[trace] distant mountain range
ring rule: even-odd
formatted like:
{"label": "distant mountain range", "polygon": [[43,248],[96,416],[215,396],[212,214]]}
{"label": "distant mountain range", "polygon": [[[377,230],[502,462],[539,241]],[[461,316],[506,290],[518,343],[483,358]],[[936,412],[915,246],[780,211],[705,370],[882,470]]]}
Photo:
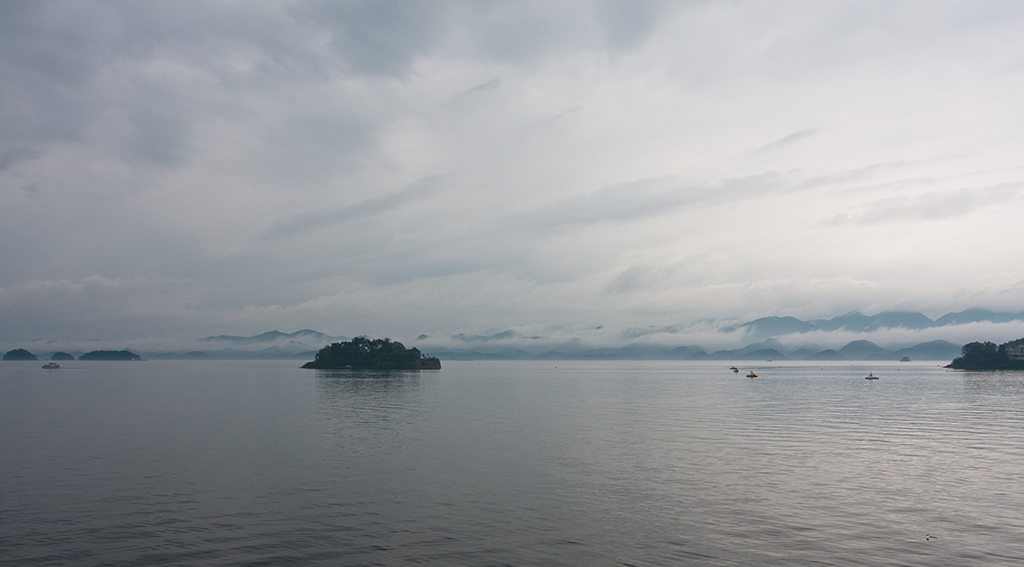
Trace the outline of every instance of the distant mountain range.
{"label": "distant mountain range", "polygon": [[334,337],[309,329],[304,329],[291,333],[285,333],[275,330],[249,337],[226,335],[211,336],[199,340],[206,342],[218,342],[239,345],[252,345],[271,342],[289,342],[306,344],[310,343],[324,345],[330,342],[349,340],[347,337]]}
{"label": "distant mountain range", "polygon": [[[897,350],[890,350],[865,340],[853,341],[838,350],[813,350],[803,349],[791,350],[771,338],[739,349],[708,351],[696,346],[681,346],[677,347],[641,344],[590,349],[561,350],[555,349],[535,354],[514,348],[481,351],[476,349],[461,350],[431,349],[428,354],[444,360],[696,360],[755,361],[817,360],[824,361],[861,360],[899,360],[905,356],[913,360],[951,360],[960,355],[961,347],[948,341],[936,340]],[[198,360],[237,360],[241,359],[262,360],[311,360],[319,349],[288,349],[275,346],[257,350],[225,349],[206,351],[140,352],[143,359]]]}
{"label": "distant mountain range", "polygon": [[921,313],[911,312],[885,311],[874,315],[867,315],[857,312],[849,313],[828,319],[805,321],[791,317],[765,317],[725,329],[726,332],[743,330],[752,338],[768,338],[793,334],[800,334],[816,331],[831,331],[844,330],[852,332],[871,332],[886,328],[901,328],[917,330],[978,322],[1004,323],[1016,320],[1024,320],[1024,312],[1019,313],[996,312],[985,309],[973,308],[956,313],[950,313],[933,320]]}
{"label": "distant mountain range", "polygon": [[[1024,313],[995,312],[987,309],[973,308],[959,312],[946,314],[934,320],[918,312],[887,311],[871,315],[853,312],[827,319],[805,321],[792,317],[766,317],[721,329],[722,334],[741,333],[743,338],[761,341],[739,349],[710,351],[698,346],[663,346],[654,344],[636,343],[624,346],[589,349],[579,343],[551,345],[551,350],[538,353],[544,342],[541,337],[526,337],[510,330],[491,335],[453,335],[451,339],[467,343],[467,348],[430,349],[433,354],[443,359],[455,360],[484,359],[560,359],[605,360],[620,359],[707,360],[899,360],[904,357],[920,360],[950,360],[960,355],[960,345],[942,340],[926,342],[907,348],[887,349],[866,340],[856,340],[837,350],[806,348],[789,350],[773,338],[817,332],[845,331],[855,333],[865,333],[894,328],[918,330],[980,322],[1004,323],[1024,319]],[[654,332],[671,334],[685,330],[685,326],[651,328]],[[519,345],[531,344],[528,351],[516,346],[500,346],[501,342],[510,339],[518,340]],[[634,339],[649,333],[648,329],[639,329],[623,335]]]}
{"label": "distant mountain range", "polygon": [[206,337],[199,340],[212,346],[220,346],[224,348],[186,351],[143,352],[142,357],[149,359],[177,359],[181,360],[210,359],[234,360],[241,359],[302,359],[311,360],[319,349],[331,343],[348,340],[348,337],[327,335],[310,329],[304,329],[291,333],[285,333],[275,330],[252,336],[221,335]]}
{"label": "distant mountain range", "polygon": [[[929,341],[907,348],[891,350],[865,340],[856,340],[837,350],[789,349],[774,339],[769,339],[738,349],[708,351],[698,346],[670,346],[636,343],[620,347],[587,348],[580,345],[552,345],[551,350],[533,353],[514,347],[481,349],[477,348],[459,349],[427,348],[424,353],[446,360],[692,360],[759,361],[813,360],[820,361],[865,360],[899,360],[905,356],[913,360],[951,360],[960,355],[961,346],[944,340]],[[330,342],[347,339],[301,330],[307,337],[326,336],[326,341],[312,348],[296,342],[283,346],[273,346],[260,349],[229,348],[201,351],[148,351],[139,353],[143,359],[154,360],[312,360],[318,350]],[[231,337],[237,339],[252,339],[251,344],[267,343],[255,338],[271,334],[266,333],[253,337]],[[295,334],[278,333],[288,338]],[[244,344],[244,340],[235,341]]]}
{"label": "distant mountain range", "polygon": [[433,349],[430,354],[444,360],[676,360],[770,361],[803,360],[837,361],[848,360],[884,360],[899,361],[905,357],[914,360],[951,360],[960,355],[961,346],[944,340],[930,341],[906,348],[891,350],[865,340],[852,341],[839,350],[788,349],[772,338],[740,349],[708,351],[696,346],[683,346],[677,347],[635,344],[617,348],[587,349],[567,352],[554,350],[538,354],[531,354],[521,349],[481,350],[455,350]]}
{"label": "distant mountain range", "polygon": [[183,360],[299,360],[311,360],[319,349],[289,349],[277,347],[269,347],[264,349],[255,350],[233,349],[223,349],[204,351],[177,351],[145,352],[141,353],[144,359]]}
{"label": "distant mountain range", "polygon": [[[429,346],[432,342],[427,335],[421,335],[412,343],[426,353],[447,360],[483,360],[487,359],[540,360],[895,360],[907,357],[916,360],[950,360],[960,355],[960,345],[941,340],[922,343],[908,348],[888,349],[866,340],[854,340],[838,350],[809,346],[790,350],[774,338],[790,336],[787,342],[800,343],[798,335],[814,332],[845,331],[855,333],[865,333],[894,328],[918,330],[982,322],[1001,323],[1024,320],[1024,313],[1002,312],[974,308],[955,313],[949,313],[934,320],[918,312],[888,311],[870,315],[853,312],[831,318],[805,321],[792,317],[766,317],[719,329],[720,336],[736,333],[737,338],[756,341],[742,348],[727,350],[709,350],[696,345],[672,346],[644,342],[636,340],[649,333],[671,334],[686,331],[685,325],[630,329],[618,335],[623,342],[636,341],[619,347],[591,348],[578,339],[560,340],[538,336],[525,336],[511,329],[488,335],[457,334],[446,338],[461,346]],[[334,342],[345,341],[350,337],[328,335],[311,329],[305,329],[290,333],[274,330],[252,336],[218,335],[199,339],[209,347],[201,350],[141,352],[142,357],[151,359],[311,359],[320,348]]]}

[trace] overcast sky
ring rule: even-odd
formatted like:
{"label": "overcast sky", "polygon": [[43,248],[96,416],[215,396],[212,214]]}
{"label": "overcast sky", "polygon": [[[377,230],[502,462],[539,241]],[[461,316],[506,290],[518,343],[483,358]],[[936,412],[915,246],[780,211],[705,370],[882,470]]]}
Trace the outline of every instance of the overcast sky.
{"label": "overcast sky", "polygon": [[0,18],[0,341],[153,341],[312,328],[329,334],[407,337],[519,330],[526,334],[563,333],[781,315],[820,319],[849,311],[914,310],[933,317],[971,307],[1024,311],[1024,3],[1007,1],[551,2],[28,2],[2,0]]}

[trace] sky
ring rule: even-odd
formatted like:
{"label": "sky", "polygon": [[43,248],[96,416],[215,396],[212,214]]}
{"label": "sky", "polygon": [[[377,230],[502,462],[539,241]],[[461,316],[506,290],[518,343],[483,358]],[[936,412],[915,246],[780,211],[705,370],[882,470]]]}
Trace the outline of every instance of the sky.
{"label": "sky", "polygon": [[180,344],[204,336],[311,328],[331,335],[409,337],[515,332],[539,336],[590,336],[595,343],[627,342],[628,329],[674,325],[693,330],[769,316],[828,318],[845,312],[918,311],[932,317],[973,307],[1024,312],[1024,3],[973,1],[699,1],[483,2],[325,1],[21,2],[0,0],[0,343],[10,348],[32,341],[121,345]]}

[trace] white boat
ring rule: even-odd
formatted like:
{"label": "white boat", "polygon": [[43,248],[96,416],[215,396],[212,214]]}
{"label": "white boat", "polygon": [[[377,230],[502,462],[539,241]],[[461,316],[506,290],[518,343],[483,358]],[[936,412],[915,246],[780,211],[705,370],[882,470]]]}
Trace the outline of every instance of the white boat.
{"label": "white boat", "polygon": [[42,368],[45,369],[59,369],[60,365],[58,363],[54,362],[50,362],[48,363],[43,365]]}

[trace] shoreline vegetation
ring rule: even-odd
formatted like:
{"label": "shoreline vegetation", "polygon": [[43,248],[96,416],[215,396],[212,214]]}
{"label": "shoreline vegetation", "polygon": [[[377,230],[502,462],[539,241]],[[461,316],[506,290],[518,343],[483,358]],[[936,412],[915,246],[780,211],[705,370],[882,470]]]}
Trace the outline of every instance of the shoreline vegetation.
{"label": "shoreline vegetation", "polygon": [[406,349],[402,343],[388,339],[370,339],[363,337],[357,337],[348,341],[333,343],[322,348],[315,356],[314,360],[305,364],[300,368],[315,369],[352,369],[397,370],[441,369],[439,358],[424,355],[416,348]]}
{"label": "shoreline vegetation", "polygon": [[[525,350],[519,345],[502,345],[498,343],[457,348],[434,346],[431,353],[436,358],[447,360],[650,360],[741,361],[788,360],[833,361],[899,361],[905,358],[913,360],[949,361],[960,355],[962,346],[943,340],[935,340],[908,347],[888,349],[866,340],[855,340],[836,350],[804,347],[787,347],[771,338],[742,348],[710,351],[696,345],[686,346],[634,343],[616,347],[589,347],[576,343],[565,344],[533,345],[530,350]],[[218,350],[141,351],[135,353],[145,360],[310,360],[317,354],[319,347],[313,348],[298,341],[256,349],[237,348],[247,346],[261,346],[266,341],[257,341],[261,336],[251,338],[249,343]],[[77,351],[48,351],[29,355],[52,360],[74,360],[85,353]],[[331,337],[323,335],[326,339],[321,345],[348,340],[348,337]]]}
{"label": "shoreline vegetation", "polygon": [[954,359],[946,368],[966,370],[1024,370],[1024,338],[997,345],[991,341],[981,342],[972,342],[962,346],[962,355]]}
{"label": "shoreline vegetation", "polygon": [[[443,349],[434,356],[426,356],[416,347],[408,349],[399,341],[358,337],[347,341],[331,343],[318,351],[284,352],[275,347],[258,351],[234,350],[212,353],[197,351],[169,353],[136,353],[129,350],[98,350],[80,354],[78,361],[133,361],[155,359],[189,360],[308,359],[311,355],[315,358],[301,368],[324,369],[352,368],[356,369],[405,370],[440,369],[440,356],[452,360],[720,360],[746,361],[759,360],[866,361],[953,360],[945,368],[964,370],[1024,370],[1024,338],[997,345],[991,341],[967,343],[958,349],[953,343],[939,340],[893,351],[864,340],[853,341],[841,349],[817,352],[804,348],[790,352],[772,339],[749,345],[742,349],[706,352],[696,347],[664,347],[633,345],[617,348],[604,348],[570,352],[552,350],[538,354],[517,350],[486,352],[473,350],[451,351]],[[36,361],[43,357],[53,361],[73,361],[76,355],[61,351],[37,355],[23,348],[16,348],[3,355],[3,361]]]}
{"label": "shoreline vegetation", "polygon": [[[141,356],[129,350],[125,349],[120,351],[106,350],[98,350],[85,353],[79,356],[78,360],[87,361],[133,361],[144,360]],[[8,361],[34,361],[39,359],[36,355],[24,349],[19,348],[9,351],[3,356],[3,360]],[[50,356],[49,360],[54,361],[71,361],[76,360],[74,356],[68,353],[61,351],[57,351]]]}
{"label": "shoreline vegetation", "polygon": [[103,350],[91,351],[80,356],[78,360],[89,361],[133,361],[142,360],[141,356],[126,349],[121,351]]}
{"label": "shoreline vegetation", "polygon": [[18,348],[20,349],[14,349],[9,351],[3,355],[3,361],[34,361],[38,360],[37,356],[25,349]]}

